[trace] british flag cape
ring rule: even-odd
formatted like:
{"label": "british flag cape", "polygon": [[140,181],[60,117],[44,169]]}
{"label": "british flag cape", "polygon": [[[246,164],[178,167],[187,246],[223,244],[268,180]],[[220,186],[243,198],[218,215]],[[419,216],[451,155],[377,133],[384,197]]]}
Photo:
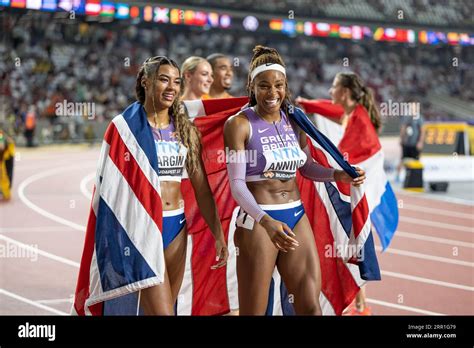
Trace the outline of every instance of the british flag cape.
{"label": "british flag cape", "polygon": [[124,112],[113,119],[106,131],[101,149],[80,267],[73,308],[73,314],[84,315],[97,315],[108,314],[108,310],[116,306],[108,306],[116,299],[135,295],[139,290],[162,283],[164,279],[165,267],[162,234],[162,208],[156,151],[152,135],[143,106],[136,102],[129,106]]}
{"label": "british flag cape", "polygon": [[[134,103],[112,121],[105,135],[100,158],[73,309],[76,314],[134,314],[137,309],[137,290],[161,283],[163,279],[164,259],[161,232],[162,213],[156,154],[151,133],[143,107],[138,103]],[[216,270],[210,268],[215,262],[214,239],[203,219],[194,198],[195,194],[189,180],[183,180],[182,185],[188,234],[185,275],[177,301],[176,311],[178,315],[221,315],[238,308],[235,246],[233,242],[236,215],[239,209],[231,194],[224,159],[223,128],[226,120],[238,112],[247,101],[247,97],[186,102],[186,108],[202,135],[203,157],[206,172],[217,206],[230,254],[226,267]],[[358,188],[338,183],[315,183],[298,175],[298,182],[304,207],[313,228],[321,265],[322,289],[320,300],[324,314],[341,314],[366,280],[381,279],[375,254],[366,199],[363,186]],[[308,140],[313,158],[323,165],[344,169],[353,176],[357,175],[334,145],[318,131],[301,110],[295,108],[290,116],[309,135]],[[283,282],[275,269],[270,289],[267,315],[293,314],[293,310]],[[115,309],[124,307],[125,299],[131,304],[127,313]]]}

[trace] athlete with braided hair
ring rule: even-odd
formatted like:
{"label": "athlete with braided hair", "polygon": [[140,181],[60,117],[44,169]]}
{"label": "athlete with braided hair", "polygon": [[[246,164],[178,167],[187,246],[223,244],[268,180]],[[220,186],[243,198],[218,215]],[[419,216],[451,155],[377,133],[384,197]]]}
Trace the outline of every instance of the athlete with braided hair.
{"label": "athlete with braided hair", "polygon": [[158,315],[173,315],[173,308],[183,279],[186,253],[187,236],[184,212],[184,203],[181,191],[181,179],[185,170],[196,193],[196,200],[203,216],[216,240],[215,244],[218,260],[212,268],[219,268],[226,264],[228,252],[226,243],[214,200],[205,173],[201,157],[201,147],[199,131],[188,118],[179,104],[181,80],[179,68],[175,62],[167,57],[157,56],[146,60],[139,70],[136,85],[136,93],[137,99],[144,107],[153,135],[157,151],[162,203],[163,203],[163,242],[165,251],[166,274],[164,283],[141,291],[141,305],[145,314]]}

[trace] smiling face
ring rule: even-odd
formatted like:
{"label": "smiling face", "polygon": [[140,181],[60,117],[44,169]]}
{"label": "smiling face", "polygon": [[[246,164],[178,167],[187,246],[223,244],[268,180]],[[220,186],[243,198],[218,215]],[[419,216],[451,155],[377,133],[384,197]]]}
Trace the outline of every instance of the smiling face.
{"label": "smiling face", "polygon": [[252,89],[254,94],[260,111],[269,114],[279,113],[280,107],[286,95],[286,78],[284,74],[279,71],[269,70],[270,71],[265,71],[257,75],[254,79]]}
{"label": "smiling face", "polygon": [[189,72],[185,73],[189,88],[193,91],[195,95],[201,96],[205,94],[208,94],[213,81],[213,77],[212,68],[210,64],[206,61],[203,61],[197,65],[196,69],[193,73]]}
{"label": "smiling face", "polygon": [[226,56],[221,58],[217,58],[214,67],[213,71],[214,77],[214,84],[220,86],[226,90],[230,89],[232,83],[233,75],[233,68],[230,61]]}
{"label": "smiling face", "polygon": [[333,105],[334,104],[338,104],[343,105],[347,98],[348,94],[348,89],[342,86],[340,82],[338,77],[336,76],[333,81],[331,88],[329,89],[329,93],[331,97]]}
{"label": "smiling face", "polygon": [[148,80],[144,78],[147,87],[146,97],[153,101],[153,91],[154,93],[154,98],[155,106],[161,109],[170,107],[179,95],[180,91],[181,80],[179,70],[175,67],[168,64],[160,66],[158,71],[154,80],[155,84],[155,89],[151,88],[153,82],[152,78]]}

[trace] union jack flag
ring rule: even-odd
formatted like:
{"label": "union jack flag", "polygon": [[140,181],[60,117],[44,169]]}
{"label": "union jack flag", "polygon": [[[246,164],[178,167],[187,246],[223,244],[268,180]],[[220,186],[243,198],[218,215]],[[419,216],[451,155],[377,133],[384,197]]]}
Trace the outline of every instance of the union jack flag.
{"label": "union jack flag", "polygon": [[[162,204],[160,196],[160,187],[157,158],[152,135],[143,107],[138,103],[133,103],[121,114],[115,117],[106,131],[101,150],[80,268],[73,309],[73,314],[84,315],[97,315],[108,314],[108,302],[131,294],[136,295],[138,291],[144,288],[159,284],[164,281],[165,267],[162,234]],[[137,305],[136,299],[134,305],[136,311]]]}

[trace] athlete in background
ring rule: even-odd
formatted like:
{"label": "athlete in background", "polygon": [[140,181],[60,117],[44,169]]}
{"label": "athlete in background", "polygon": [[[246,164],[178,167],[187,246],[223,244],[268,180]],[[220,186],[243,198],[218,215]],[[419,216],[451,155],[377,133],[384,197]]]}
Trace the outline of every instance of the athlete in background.
{"label": "athlete in background", "polygon": [[213,70],[213,76],[214,80],[210,88],[209,97],[214,99],[223,98],[229,98],[234,97],[228,93],[231,88],[234,74],[233,70],[233,66],[229,57],[223,54],[219,53],[215,53],[210,55],[205,59],[210,63]]}

